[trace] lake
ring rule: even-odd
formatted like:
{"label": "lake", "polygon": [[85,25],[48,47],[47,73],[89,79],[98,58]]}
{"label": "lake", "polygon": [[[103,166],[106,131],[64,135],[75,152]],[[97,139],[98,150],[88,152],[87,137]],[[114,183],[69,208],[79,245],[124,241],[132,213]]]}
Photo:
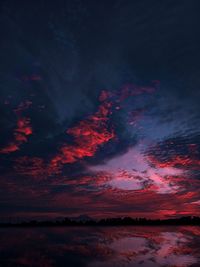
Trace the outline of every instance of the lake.
{"label": "lake", "polygon": [[96,267],[130,266],[151,267],[167,266],[172,267],[185,267],[189,266],[196,267],[200,267],[200,227],[192,226],[177,226],[179,227],[164,226],[160,227],[156,226],[131,226],[127,227],[69,227],[7,228],[0,228],[0,267],[8,266],[23,267],[23,266],[44,267],[63,266],[67,267],[74,266],[81,267],[83,266]]}

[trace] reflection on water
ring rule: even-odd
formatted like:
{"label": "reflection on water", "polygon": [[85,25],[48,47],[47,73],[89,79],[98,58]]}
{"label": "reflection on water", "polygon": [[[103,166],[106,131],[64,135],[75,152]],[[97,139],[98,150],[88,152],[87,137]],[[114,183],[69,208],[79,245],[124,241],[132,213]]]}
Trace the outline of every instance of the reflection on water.
{"label": "reflection on water", "polygon": [[28,228],[24,229],[14,228],[0,229],[0,266],[23,266],[51,267],[56,266],[88,266],[93,267],[132,266],[151,267],[161,266],[186,267],[190,266],[195,267],[200,266],[200,227],[187,226],[175,227],[150,227],[139,226],[135,227],[84,227],[36,228]]}

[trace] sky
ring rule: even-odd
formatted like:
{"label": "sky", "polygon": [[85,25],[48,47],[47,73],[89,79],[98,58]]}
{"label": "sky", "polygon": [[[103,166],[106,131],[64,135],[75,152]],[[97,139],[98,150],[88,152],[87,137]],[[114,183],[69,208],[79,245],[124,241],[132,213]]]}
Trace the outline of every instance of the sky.
{"label": "sky", "polygon": [[160,1],[150,0],[70,1],[24,1],[5,0],[0,2],[0,117],[0,220],[15,219],[76,217],[86,215],[95,218],[131,216],[131,217],[166,218],[200,215],[200,66],[199,1],[173,0]]}

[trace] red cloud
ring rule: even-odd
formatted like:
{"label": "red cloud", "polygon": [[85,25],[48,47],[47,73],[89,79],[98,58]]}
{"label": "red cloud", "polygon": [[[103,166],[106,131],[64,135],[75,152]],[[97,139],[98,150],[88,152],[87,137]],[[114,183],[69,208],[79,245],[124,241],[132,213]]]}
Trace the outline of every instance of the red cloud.
{"label": "red cloud", "polygon": [[11,143],[9,144],[4,148],[0,150],[0,154],[1,153],[5,154],[14,152],[18,150],[19,150],[19,149],[18,145],[14,143]]}
{"label": "red cloud", "polygon": [[43,159],[38,157],[31,157],[26,156],[16,159],[14,168],[17,173],[21,175],[25,175],[26,176],[35,178],[38,180],[42,180],[51,175],[52,174],[56,174],[60,173],[60,172],[59,168],[53,167],[51,165],[47,165]]}
{"label": "red cloud", "polygon": [[157,167],[161,168],[170,167],[178,167],[189,168],[193,170],[199,170],[200,164],[200,160],[189,156],[187,154],[186,156],[180,155],[176,155],[167,160],[164,161],[160,160],[154,156],[152,155],[148,157],[148,159],[151,163]]}
{"label": "red cloud", "polygon": [[32,129],[30,121],[30,118],[24,117],[22,116],[22,112],[29,107],[32,103],[33,102],[27,101],[26,102],[19,103],[21,104],[15,109],[15,112],[17,116],[17,127],[18,128],[14,129],[14,141],[8,144],[7,146],[0,150],[0,153],[6,154],[11,153],[17,151],[22,143],[27,142],[27,136],[31,135],[32,133]]}
{"label": "red cloud", "polygon": [[[72,163],[76,162],[76,161],[85,157],[92,157],[96,152],[100,146],[106,143],[110,140],[114,138],[114,133],[112,129],[110,130],[108,126],[109,115],[111,114],[111,109],[112,105],[111,102],[103,102],[99,107],[97,112],[95,114],[90,116],[84,120],[80,121],[77,126],[71,128],[67,130],[67,133],[72,136],[73,136],[74,140],[74,145],[63,145],[60,149],[59,153],[51,161],[51,165],[56,165],[59,163],[63,164]],[[108,99],[105,96],[101,99]]]}

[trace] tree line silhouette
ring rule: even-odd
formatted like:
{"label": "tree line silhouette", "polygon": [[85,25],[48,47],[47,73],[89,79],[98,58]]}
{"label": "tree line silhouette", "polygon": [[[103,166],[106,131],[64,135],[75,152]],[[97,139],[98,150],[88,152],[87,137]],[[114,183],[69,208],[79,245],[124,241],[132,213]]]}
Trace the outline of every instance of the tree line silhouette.
{"label": "tree line silhouette", "polygon": [[136,218],[127,217],[119,218],[108,218],[97,220],[90,219],[82,220],[74,220],[76,219],[65,218],[61,220],[49,221],[50,220],[40,221],[34,220],[18,222],[0,222],[0,227],[27,227],[32,226],[30,227],[37,226],[121,226],[142,225],[176,225],[196,225],[200,226],[200,217],[194,216],[189,216],[185,217],[168,219],[158,219]]}

